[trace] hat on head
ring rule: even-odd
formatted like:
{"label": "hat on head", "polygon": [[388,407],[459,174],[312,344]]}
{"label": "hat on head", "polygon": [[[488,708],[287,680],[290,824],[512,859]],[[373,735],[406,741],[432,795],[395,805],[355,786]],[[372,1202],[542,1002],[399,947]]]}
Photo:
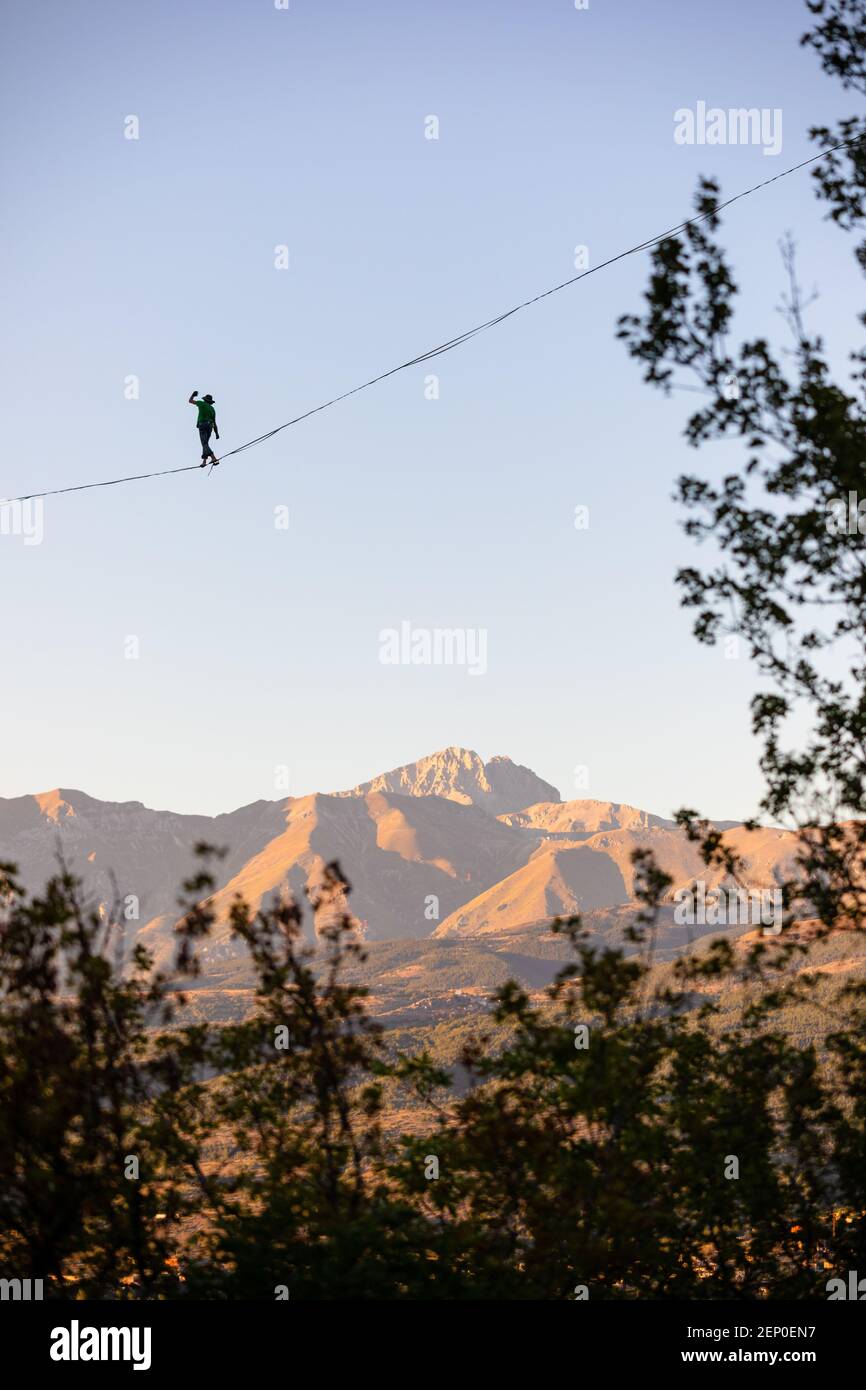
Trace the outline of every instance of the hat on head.
{"label": "hat on head", "polygon": [[203,398],[203,400],[209,403],[213,403],[214,399],[211,394],[206,394]]}

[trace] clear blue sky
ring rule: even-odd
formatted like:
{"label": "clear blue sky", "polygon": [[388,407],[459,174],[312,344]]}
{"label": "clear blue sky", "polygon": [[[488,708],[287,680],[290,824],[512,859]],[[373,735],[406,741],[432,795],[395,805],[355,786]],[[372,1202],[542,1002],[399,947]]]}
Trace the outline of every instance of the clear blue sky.
{"label": "clear blue sky", "polygon": [[[808,19],[798,1],[593,0],[583,13],[569,0],[292,0],[287,12],[267,0],[90,0],[69,4],[3,6],[2,461],[0,495],[197,462],[192,388],[215,395],[226,450],[572,273],[575,244],[587,244],[592,264],[686,216],[698,173],[718,173],[730,194],[814,153],[806,128],[847,111],[847,102],[797,41]],[[178,810],[215,812],[279,794],[273,769],[288,765],[291,794],[342,787],[451,743],[513,756],[572,794],[627,801],[663,814],[686,802],[719,817],[750,813],[760,790],[747,707],[754,680],[747,664],[695,645],[672,583],[676,566],[696,556],[679,531],[671,484],[683,467],[719,471],[731,457],[717,446],[697,460],[679,436],[692,396],[666,402],[646,389],[614,334],[616,315],[638,307],[649,261],[636,257],[549,300],[433,364],[414,369],[249,451],[219,469],[48,500],[41,546],[0,535],[0,580],[4,597],[3,796],[62,786]],[[826,225],[808,174],[797,174],[732,209],[724,233],[743,287],[741,332],[781,333],[779,238],[789,227],[799,237],[802,277],[823,296],[813,312],[840,362],[856,338],[859,283],[843,237]],[[783,152],[676,145],[673,111],[696,104],[782,108]],[[416,626],[487,629],[488,671],[380,664],[379,631],[408,619]],[[590,531],[574,530],[575,505],[590,506]],[[440,399],[424,399],[427,372],[440,375]],[[289,246],[290,270],[274,269],[274,246]],[[589,767],[589,789],[574,791],[574,766]],[[439,117],[439,141],[424,139],[426,116]],[[139,377],[140,400],[124,399],[125,378]],[[126,116],[139,118],[140,139],[124,139]],[[289,530],[273,526],[278,505],[289,506]],[[140,659],[125,659],[126,637],[138,637]]]}

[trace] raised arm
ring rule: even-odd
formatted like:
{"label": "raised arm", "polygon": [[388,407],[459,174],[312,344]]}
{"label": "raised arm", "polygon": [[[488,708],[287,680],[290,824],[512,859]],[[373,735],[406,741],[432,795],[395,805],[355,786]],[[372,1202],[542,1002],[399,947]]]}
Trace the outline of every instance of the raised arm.
{"label": "raised arm", "polygon": [[193,404],[197,404],[195,399],[198,394],[197,390],[193,390],[189,398],[188,403]]}

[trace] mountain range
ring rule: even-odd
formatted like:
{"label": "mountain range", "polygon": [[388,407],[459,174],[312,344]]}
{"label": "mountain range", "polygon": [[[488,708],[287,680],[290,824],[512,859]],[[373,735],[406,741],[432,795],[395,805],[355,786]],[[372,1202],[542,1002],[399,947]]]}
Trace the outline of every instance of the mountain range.
{"label": "mountain range", "polygon": [[[205,841],[228,851],[215,868],[218,926],[207,949],[206,969],[237,956],[226,923],[231,902],[240,894],[254,908],[288,892],[300,897],[319,880],[325,864],[336,858],[352,885],[351,908],[367,941],[483,942],[500,950],[547,940],[550,917],[579,911],[612,922],[635,911],[633,850],[648,846],[674,881],[672,892],[699,877],[716,884],[721,876],[702,867],[698,852],[672,820],[627,805],[590,799],[563,801],[555,787],[504,755],[483,762],[476,752],[452,746],[347,790],[259,802],[213,817],[150,810],[139,802],[106,802],[67,788],[0,801],[0,856],[16,864],[25,887],[36,892],[57,867],[58,857],[83,880],[88,899],[107,906],[119,898],[133,903],[126,942],[144,941],[164,967],[170,963],[179,884],[192,868],[194,845]],[[796,847],[792,833],[772,828],[749,833],[733,821],[719,826],[744,857],[749,887],[772,888],[789,867]]]}

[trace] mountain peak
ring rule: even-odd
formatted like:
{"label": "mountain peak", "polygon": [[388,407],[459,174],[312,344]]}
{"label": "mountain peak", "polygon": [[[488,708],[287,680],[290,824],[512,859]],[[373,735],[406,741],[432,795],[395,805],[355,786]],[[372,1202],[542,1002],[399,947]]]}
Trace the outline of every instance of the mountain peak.
{"label": "mountain peak", "polygon": [[539,802],[560,802],[559,792],[528,768],[515,763],[506,755],[496,755],[486,765],[476,751],[456,746],[450,746],[380,775],[339,795],[362,796],[372,792],[389,792],[412,796],[438,796],[465,804],[477,805],[494,815],[506,814]]}
{"label": "mountain peak", "polygon": [[34,798],[42,815],[56,823],[63,817],[74,816],[74,810],[67,800],[65,790],[56,788],[46,792],[35,794]]}

